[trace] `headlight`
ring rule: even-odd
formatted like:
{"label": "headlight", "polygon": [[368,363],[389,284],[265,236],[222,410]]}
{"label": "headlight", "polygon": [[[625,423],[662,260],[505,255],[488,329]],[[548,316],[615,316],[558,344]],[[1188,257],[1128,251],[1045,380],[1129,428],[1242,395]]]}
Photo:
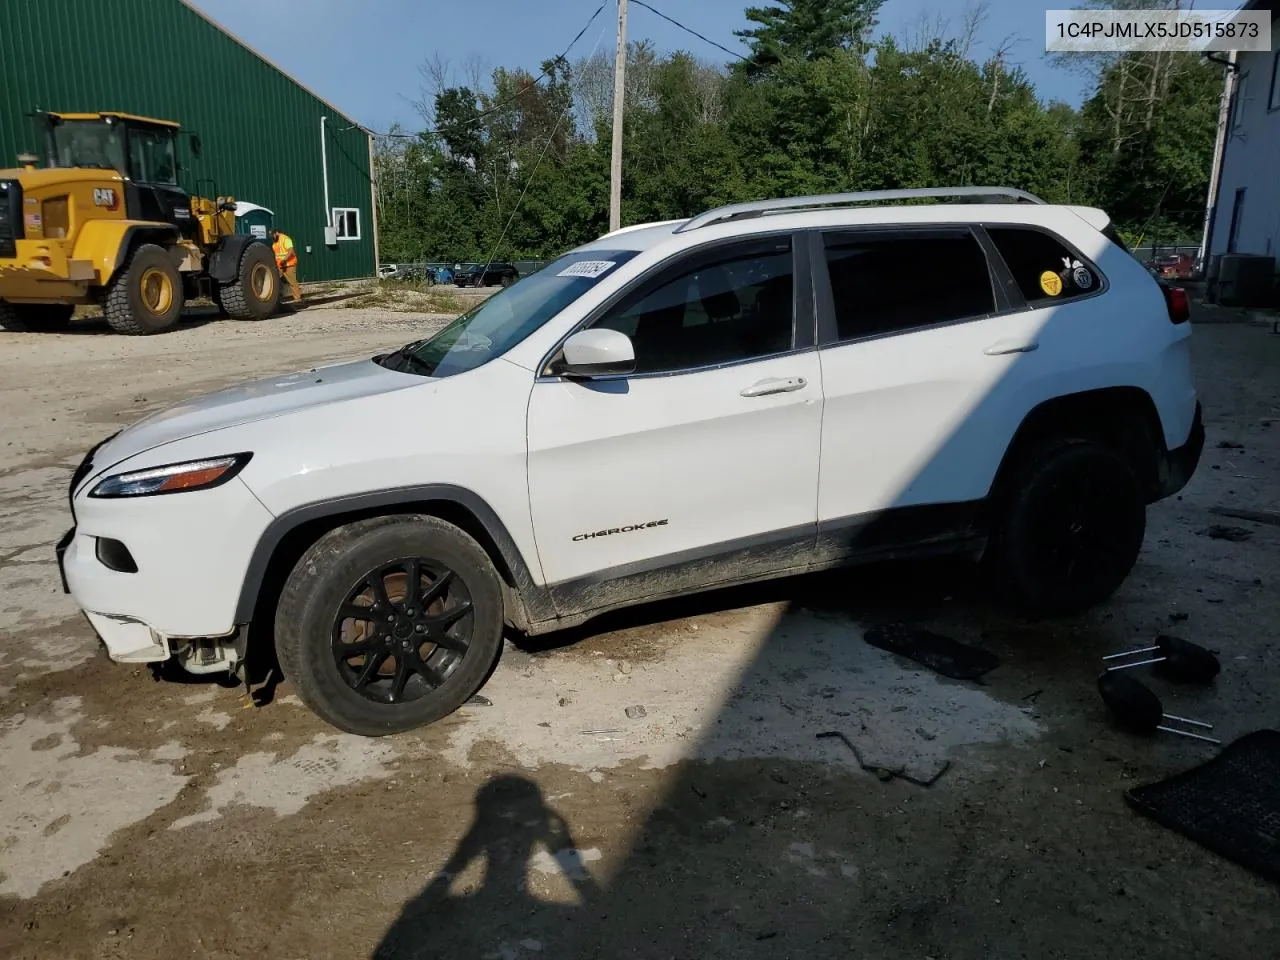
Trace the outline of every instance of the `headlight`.
{"label": "headlight", "polygon": [[241,453],[223,457],[184,462],[113,475],[102,480],[90,491],[89,496],[95,498],[120,498],[155,495],[211,488],[229,481],[250,461],[251,453]]}

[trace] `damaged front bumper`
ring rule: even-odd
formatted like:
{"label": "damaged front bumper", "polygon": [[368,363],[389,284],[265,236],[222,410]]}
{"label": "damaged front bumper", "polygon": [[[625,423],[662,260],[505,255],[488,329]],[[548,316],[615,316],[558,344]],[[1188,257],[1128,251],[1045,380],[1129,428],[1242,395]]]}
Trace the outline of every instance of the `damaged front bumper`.
{"label": "damaged front bumper", "polygon": [[170,638],[158,632],[145,623],[127,616],[84,611],[84,615],[111,659],[116,662],[137,664],[168,661],[171,657],[186,671],[193,674],[233,673],[244,660],[246,631],[242,629],[226,637],[206,638]]}
{"label": "damaged front bumper", "polygon": [[[239,522],[253,529],[266,525],[271,516],[239,480],[184,497],[200,497],[200,510],[190,509],[191,500],[176,497],[94,501],[83,493],[104,464],[93,464],[98,446],[91,451],[73,474],[69,495],[73,526],[57,543],[55,550],[63,590],[74,598],[111,659],[123,663],[154,663],[173,659],[188,672],[202,674],[233,671],[244,661],[247,629],[236,622],[234,609],[249,550],[236,535]],[[104,544],[114,544],[115,554],[104,552]],[[119,550],[129,562],[121,562]]]}

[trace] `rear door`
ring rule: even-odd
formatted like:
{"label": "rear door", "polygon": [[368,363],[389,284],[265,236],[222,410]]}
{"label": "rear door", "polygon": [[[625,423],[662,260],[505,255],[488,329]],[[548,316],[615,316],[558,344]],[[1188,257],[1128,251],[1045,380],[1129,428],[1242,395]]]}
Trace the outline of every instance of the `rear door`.
{"label": "rear door", "polygon": [[1026,309],[983,231],[963,224],[917,228],[820,231],[810,235],[815,264],[824,401],[818,505],[818,560],[824,561],[910,543],[924,545],[967,536],[1012,430],[1024,412],[1024,383],[1036,377],[1038,334],[1044,318]]}

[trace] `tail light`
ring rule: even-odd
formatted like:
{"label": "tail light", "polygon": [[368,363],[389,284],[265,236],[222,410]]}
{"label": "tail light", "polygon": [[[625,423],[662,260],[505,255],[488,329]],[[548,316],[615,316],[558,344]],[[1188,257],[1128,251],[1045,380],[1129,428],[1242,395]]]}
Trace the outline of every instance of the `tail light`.
{"label": "tail light", "polygon": [[1178,286],[1163,286],[1162,290],[1166,301],[1170,321],[1175,324],[1180,324],[1186,322],[1190,319],[1190,302],[1185,288]]}

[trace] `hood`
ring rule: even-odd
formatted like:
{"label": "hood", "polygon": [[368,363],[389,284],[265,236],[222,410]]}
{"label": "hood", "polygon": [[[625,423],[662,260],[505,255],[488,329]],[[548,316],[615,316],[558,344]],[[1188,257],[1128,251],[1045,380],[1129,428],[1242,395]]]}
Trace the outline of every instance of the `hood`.
{"label": "hood", "polygon": [[[152,414],[127,428],[101,447],[94,456],[94,473],[145,451],[170,442],[261,420],[276,418],[307,408],[419,386],[434,379],[391,371],[367,359],[322,366],[303,372],[252,381],[187,400]],[[218,449],[210,455],[237,451]]]}
{"label": "hood", "polygon": [[25,190],[36,190],[40,188],[75,182],[105,182],[123,183],[123,177],[115,170],[96,168],[66,167],[38,167],[30,169],[20,167],[14,168],[0,169],[0,180],[19,180]]}

